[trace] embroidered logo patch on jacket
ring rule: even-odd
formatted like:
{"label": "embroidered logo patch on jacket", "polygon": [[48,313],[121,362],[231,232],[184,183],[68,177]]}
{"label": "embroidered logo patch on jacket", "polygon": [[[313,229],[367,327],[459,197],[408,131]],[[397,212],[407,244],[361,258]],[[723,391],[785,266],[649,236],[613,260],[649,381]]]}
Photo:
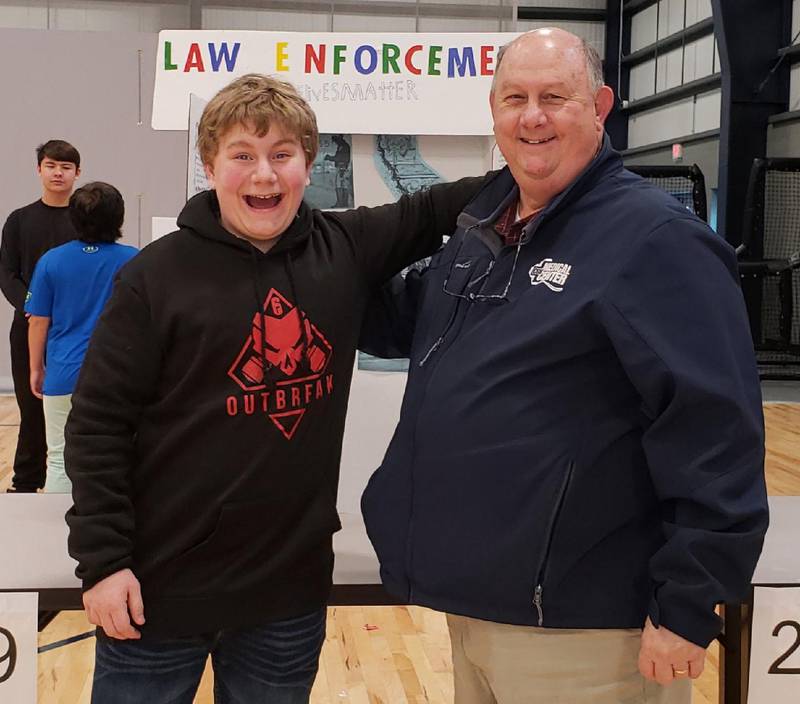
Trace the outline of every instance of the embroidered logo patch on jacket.
{"label": "embroidered logo patch on jacket", "polygon": [[554,262],[551,258],[546,258],[530,268],[529,273],[532,287],[543,284],[551,290],[555,292],[561,292],[571,272],[571,265],[564,263]]}

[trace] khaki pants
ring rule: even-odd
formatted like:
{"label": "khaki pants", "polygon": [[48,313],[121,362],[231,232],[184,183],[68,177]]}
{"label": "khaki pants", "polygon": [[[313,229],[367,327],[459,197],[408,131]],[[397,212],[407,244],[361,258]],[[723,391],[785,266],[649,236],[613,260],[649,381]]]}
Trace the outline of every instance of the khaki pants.
{"label": "khaki pants", "polygon": [[455,704],[689,704],[691,700],[691,680],[677,680],[666,688],[642,677],[637,670],[641,630],[582,630],[550,629],[502,624],[447,614],[452,647],[455,684]]}

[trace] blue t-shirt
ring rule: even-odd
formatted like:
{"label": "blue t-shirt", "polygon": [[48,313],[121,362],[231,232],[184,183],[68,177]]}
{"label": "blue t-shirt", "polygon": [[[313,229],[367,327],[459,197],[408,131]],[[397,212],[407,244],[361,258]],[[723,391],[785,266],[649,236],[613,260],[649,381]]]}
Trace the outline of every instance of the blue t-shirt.
{"label": "blue t-shirt", "polygon": [[113,243],[87,243],[77,239],[47,251],[36,264],[25,305],[25,313],[50,318],[46,347],[46,365],[43,393],[50,396],[71,394],[74,390],[90,337],[100,314],[111,292],[114,277],[119,269],[139,251],[134,247]]}

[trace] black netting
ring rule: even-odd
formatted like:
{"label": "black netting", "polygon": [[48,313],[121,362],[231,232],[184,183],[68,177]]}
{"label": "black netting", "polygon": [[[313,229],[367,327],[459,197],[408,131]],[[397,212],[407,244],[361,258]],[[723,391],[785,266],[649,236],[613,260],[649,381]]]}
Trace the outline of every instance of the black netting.
{"label": "black netting", "polygon": [[[800,172],[788,171],[766,171],[764,182],[762,222],[763,226],[763,255],[765,259],[786,259],[800,249]],[[780,289],[780,278],[776,276],[763,277],[762,284],[760,347],[764,348],[759,354],[759,360],[781,363],[797,362],[800,358],[800,271],[792,271],[791,276],[791,291],[786,292],[792,299],[792,316],[788,347],[780,329],[782,306],[783,302]],[[770,351],[782,347],[786,350],[780,354]]]}
{"label": "black netting", "polygon": [[763,220],[764,224],[763,242],[764,246],[763,254],[765,259],[784,259],[800,249],[800,172],[786,171],[767,171],[765,179],[764,204]]}
{"label": "black netting", "polygon": [[768,360],[761,360],[760,354],[758,367],[760,378],[765,379],[800,380],[800,365],[796,356],[790,359],[785,359],[776,361]]}
{"label": "black netting", "polygon": [[682,203],[687,209],[696,214],[695,207],[694,190],[694,183],[690,178],[679,176],[647,176],[647,180],[669,193]]}

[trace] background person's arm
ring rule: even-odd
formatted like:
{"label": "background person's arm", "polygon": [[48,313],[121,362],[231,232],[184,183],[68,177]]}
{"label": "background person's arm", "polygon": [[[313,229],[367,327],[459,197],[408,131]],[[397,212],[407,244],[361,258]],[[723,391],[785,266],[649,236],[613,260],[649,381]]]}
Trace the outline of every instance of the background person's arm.
{"label": "background person's arm", "polygon": [[22,313],[24,306],[28,287],[23,281],[20,274],[21,265],[19,224],[16,214],[12,214],[7,220],[2,231],[2,239],[0,243],[0,288],[8,301],[18,312]]}
{"label": "background person's arm", "polygon": [[30,384],[32,393],[38,398],[42,398],[42,390],[45,373],[45,352],[47,337],[50,325],[50,317],[31,315],[29,318],[28,339],[30,362]]}

